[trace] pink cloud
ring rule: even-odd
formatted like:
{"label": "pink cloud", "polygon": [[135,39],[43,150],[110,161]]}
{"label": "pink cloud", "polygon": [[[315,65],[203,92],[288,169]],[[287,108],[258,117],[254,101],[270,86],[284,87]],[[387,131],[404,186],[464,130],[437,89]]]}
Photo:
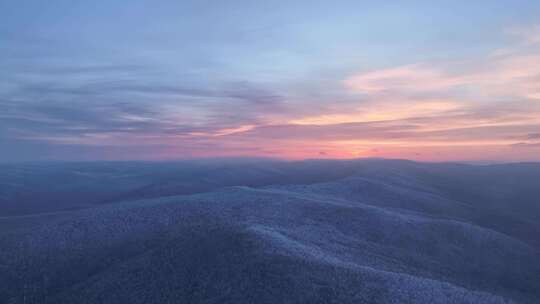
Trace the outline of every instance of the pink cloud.
{"label": "pink cloud", "polygon": [[480,64],[470,61],[466,71],[460,72],[450,71],[454,66],[454,62],[447,62],[436,64],[418,64],[380,70],[364,73],[355,74],[344,80],[344,85],[349,89],[355,92],[366,94],[373,97],[390,97],[398,100],[421,94],[429,94],[443,98],[448,98],[456,96],[468,96],[475,97],[479,96],[492,98],[505,97],[516,97],[528,99],[540,99],[540,54],[524,55],[511,55],[494,57]]}
{"label": "pink cloud", "polygon": [[397,91],[404,92],[412,92],[420,90],[427,91],[446,89],[466,83],[466,79],[445,74],[442,70],[436,69],[423,64],[410,65],[373,71],[371,72],[357,74],[347,78],[344,82],[347,88],[357,92],[369,94],[376,94],[386,92],[393,92]]}

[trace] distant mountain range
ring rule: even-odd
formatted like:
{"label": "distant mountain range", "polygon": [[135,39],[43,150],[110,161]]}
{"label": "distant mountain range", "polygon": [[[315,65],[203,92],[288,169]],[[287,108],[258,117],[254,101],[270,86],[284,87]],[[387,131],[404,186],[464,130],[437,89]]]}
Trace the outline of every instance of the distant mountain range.
{"label": "distant mountain range", "polygon": [[0,164],[0,303],[341,303],[540,303],[540,163],[528,163],[488,165],[470,165],[447,163],[422,163],[400,160],[367,159],[359,160],[317,160],[293,162],[255,159],[224,159],[174,162],[107,162]]}

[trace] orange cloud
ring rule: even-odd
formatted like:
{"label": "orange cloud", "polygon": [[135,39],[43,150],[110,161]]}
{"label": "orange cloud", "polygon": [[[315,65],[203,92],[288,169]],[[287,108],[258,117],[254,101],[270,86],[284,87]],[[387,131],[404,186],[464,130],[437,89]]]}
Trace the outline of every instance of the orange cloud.
{"label": "orange cloud", "polygon": [[308,125],[312,124],[317,125],[327,125],[345,123],[363,122],[386,121],[404,119],[412,117],[421,117],[439,115],[451,111],[457,111],[463,108],[463,104],[457,101],[451,100],[400,100],[392,99],[392,102],[381,100],[372,103],[368,103],[363,106],[358,108],[354,111],[347,113],[326,114],[311,116],[307,116],[302,118],[289,121],[292,124]]}

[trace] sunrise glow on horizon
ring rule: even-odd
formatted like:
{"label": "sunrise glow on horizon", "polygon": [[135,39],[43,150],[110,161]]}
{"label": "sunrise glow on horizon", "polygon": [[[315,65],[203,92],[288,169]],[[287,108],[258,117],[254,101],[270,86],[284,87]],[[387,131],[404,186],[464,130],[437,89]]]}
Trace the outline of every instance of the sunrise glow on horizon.
{"label": "sunrise glow on horizon", "polygon": [[436,5],[426,1],[408,1],[393,5],[350,1],[322,4],[309,1],[226,1],[210,4],[204,1],[164,1],[159,4],[143,0],[128,3],[55,1],[55,5],[25,0],[29,5],[0,4],[4,17],[0,24],[0,161],[53,160],[161,160],[210,157],[271,157],[289,159],[382,157],[432,161],[540,161],[540,1],[451,1]]}

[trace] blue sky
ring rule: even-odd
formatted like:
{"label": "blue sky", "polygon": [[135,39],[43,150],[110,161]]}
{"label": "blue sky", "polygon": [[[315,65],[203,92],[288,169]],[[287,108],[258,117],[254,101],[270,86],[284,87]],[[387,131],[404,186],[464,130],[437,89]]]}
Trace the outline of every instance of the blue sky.
{"label": "blue sky", "polygon": [[424,160],[540,160],[540,122],[536,117],[540,112],[540,63],[540,1],[403,1],[396,3],[353,1],[218,1],[129,1],[81,1],[48,1],[0,1],[0,143],[3,147],[0,160],[168,159],[221,156],[259,156],[293,158],[333,157],[343,158],[373,156],[409,158]]}

